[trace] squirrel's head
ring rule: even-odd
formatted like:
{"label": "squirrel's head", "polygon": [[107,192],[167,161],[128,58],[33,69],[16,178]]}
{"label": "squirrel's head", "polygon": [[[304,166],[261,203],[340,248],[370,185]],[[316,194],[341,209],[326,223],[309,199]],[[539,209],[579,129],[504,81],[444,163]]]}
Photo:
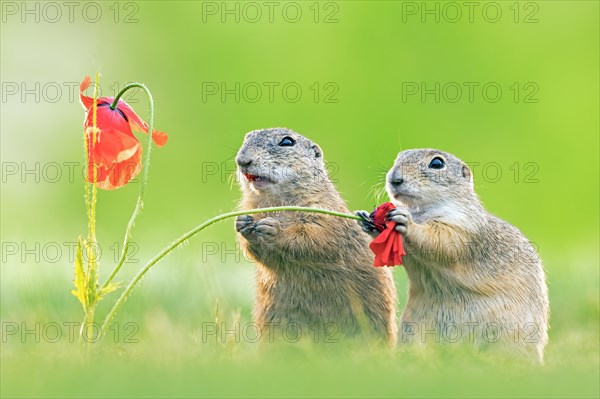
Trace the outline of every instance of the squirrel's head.
{"label": "squirrel's head", "polygon": [[436,149],[413,149],[400,152],[393,166],[387,174],[386,179],[386,185],[390,198],[401,203],[410,208],[425,208],[438,205],[467,201],[474,197],[472,173],[467,164],[451,154]]}
{"label": "squirrel's head", "polygon": [[252,131],[246,134],[244,142],[236,157],[239,181],[243,189],[249,189],[258,194],[282,194],[299,185],[311,185],[317,179],[327,178],[322,151],[319,146],[301,135],[287,128],[271,128]]}

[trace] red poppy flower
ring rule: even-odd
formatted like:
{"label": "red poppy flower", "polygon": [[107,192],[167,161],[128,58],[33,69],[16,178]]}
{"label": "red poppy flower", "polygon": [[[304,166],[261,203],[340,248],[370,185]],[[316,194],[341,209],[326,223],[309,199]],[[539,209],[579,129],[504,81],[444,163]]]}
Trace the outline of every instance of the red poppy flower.
{"label": "red poppy flower", "polygon": [[396,223],[392,221],[386,220],[386,215],[396,207],[391,203],[387,202],[376,208],[371,215],[372,220],[376,228],[381,232],[370,244],[370,248],[375,254],[374,266],[379,267],[384,266],[402,265],[402,256],[406,255],[400,233],[395,230]]}
{"label": "red poppy flower", "polygon": [[[142,147],[140,142],[133,133],[132,129],[138,131],[148,133],[148,126],[125,101],[119,100],[114,110],[110,108],[115,97],[102,97],[97,99],[96,128],[95,141],[93,131],[93,98],[83,95],[84,91],[89,87],[91,81],[89,76],[86,76],[80,86],[80,100],[86,111],[84,126],[87,135],[88,155],[87,181],[95,183],[99,188],[110,190],[124,186],[140,172],[142,166],[141,161]],[[166,133],[153,130],[152,139],[159,148],[165,144],[168,137]],[[96,167],[96,175],[94,178],[94,163]]]}

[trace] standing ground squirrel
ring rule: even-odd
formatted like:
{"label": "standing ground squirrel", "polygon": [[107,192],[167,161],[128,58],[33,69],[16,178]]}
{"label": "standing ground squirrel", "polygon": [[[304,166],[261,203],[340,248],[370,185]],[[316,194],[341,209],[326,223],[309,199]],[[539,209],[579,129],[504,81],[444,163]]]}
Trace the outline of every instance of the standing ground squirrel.
{"label": "standing ground squirrel", "polygon": [[[329,337],[330,341],[353,335],[370,336],[395,344],[397,335],[396,314],[396,291],[390,269],[373,267],[373,258],[368,246],[369,238],[354,221],[325,214],[302,212],[279,212],[238,217],[235,224],[243,250],[257,264],[256,283],[257,293],[253,319],[262,331],[269,327],[284,329],[292,325],[303,335],[314,337],[316,327],[326,335],[319,338],[321,342]],[[244,210],[276,206],[300,206],[320,208],[345,213],[349,212],[344,202],[329,179],[320,147],[297,133],[285,128],[273,128],[249,132],[236,158],[240,183],[243,195],[240,207]]]}
{"label": "standing ground squirrel", "polygon": [[[387,191],[397,208],[388,213],[388,219],[397,223],[396,228],[403,236],[406,253],[404,264],[409,280],[408,302],[402,316],[401,342],[473,342],[479,347],[496,347],[520,352],[541,361],[547,340],[549,309],[547,288],[542,264],[531,244],[518,229],[487,212],[474,192],[471,171],[465,163],[451,154],[432,149],[416,149],[401,152],[387,175]],[[360,222],[365,230],[377,236],[370,222]]]}

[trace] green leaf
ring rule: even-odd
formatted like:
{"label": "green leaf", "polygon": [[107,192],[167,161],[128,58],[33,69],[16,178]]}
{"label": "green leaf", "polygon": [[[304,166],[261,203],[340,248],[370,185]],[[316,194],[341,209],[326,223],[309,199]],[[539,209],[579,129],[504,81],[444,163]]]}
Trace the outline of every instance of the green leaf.
{"label": "green leaf", "polygon": [[103,288],[102,288],[98,291],[96,301],[100,301],[105,295],[118,289],[121,286],[117,283],[110,283],[109,285]]}
{"label": "green leaf", "polygon": [[87,293],[87,300],[88,306],[92,307],[99,301],[98,294],[98,257],[97,252],[98,248],[96,243],[92,241],[82,240],[82,244],[87,254],[86,285]]}
{"label": "green leaf", "polygon": [[82,248],[85,244],[83,237],[79,237],[78,244],[76,249],[75,258],[75,276],[74,280],[75,290],[70,291],[80,302],[86,311],[88,307],[87,294],[87,290],[86,277],[83,264]]}

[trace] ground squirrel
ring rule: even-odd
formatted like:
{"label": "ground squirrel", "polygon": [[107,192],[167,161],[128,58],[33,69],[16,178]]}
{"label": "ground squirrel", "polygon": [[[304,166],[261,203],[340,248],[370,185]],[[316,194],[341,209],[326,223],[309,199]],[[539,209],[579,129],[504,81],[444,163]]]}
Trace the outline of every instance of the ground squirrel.
{"label": "ground squirrel", "polygon": [[[368,248],[369,238],[353,220],[318,213],[300,212],[279,212],[238,217],[235,224],[244,253],[256,261],[256,301],[253,315],[254,321],[263,332],[267,325],[285,329],[292,325],[304,335],[314,336],[315,328],[325,332],[318,341],[334,342],[341,337],[354,335],[369,336],[395,344],[397,337],[396,310],[396,289],[389,269],[373,267],[373,257]],[[307,206],[348,213],[348,209],[329,178],[320,147],[300,134],[285,128],[274,128],[248,132],[236,158],[242,194],[241,210],[275,206]]]}
{"label": "ground squirrel", "polygon": [[[491,346],[520,352],[541,361],[546,343],[549,308],[547,288],[542,264],[531,244],[518,229],[487,212],[474,192],[472,174],[468,165],[451,154],[433,149],[416,149],[401,152],[387,175],[387,191],[397,208],[388,213],[388,219],[397,223],[396,228],[403,236],[406,253],[404,264],[409,280],[408,302],[402,316],[401,342],[473,342],[479,347]],[[366,221],[361,223],[363,229],[376,236],[373,225]]]}

